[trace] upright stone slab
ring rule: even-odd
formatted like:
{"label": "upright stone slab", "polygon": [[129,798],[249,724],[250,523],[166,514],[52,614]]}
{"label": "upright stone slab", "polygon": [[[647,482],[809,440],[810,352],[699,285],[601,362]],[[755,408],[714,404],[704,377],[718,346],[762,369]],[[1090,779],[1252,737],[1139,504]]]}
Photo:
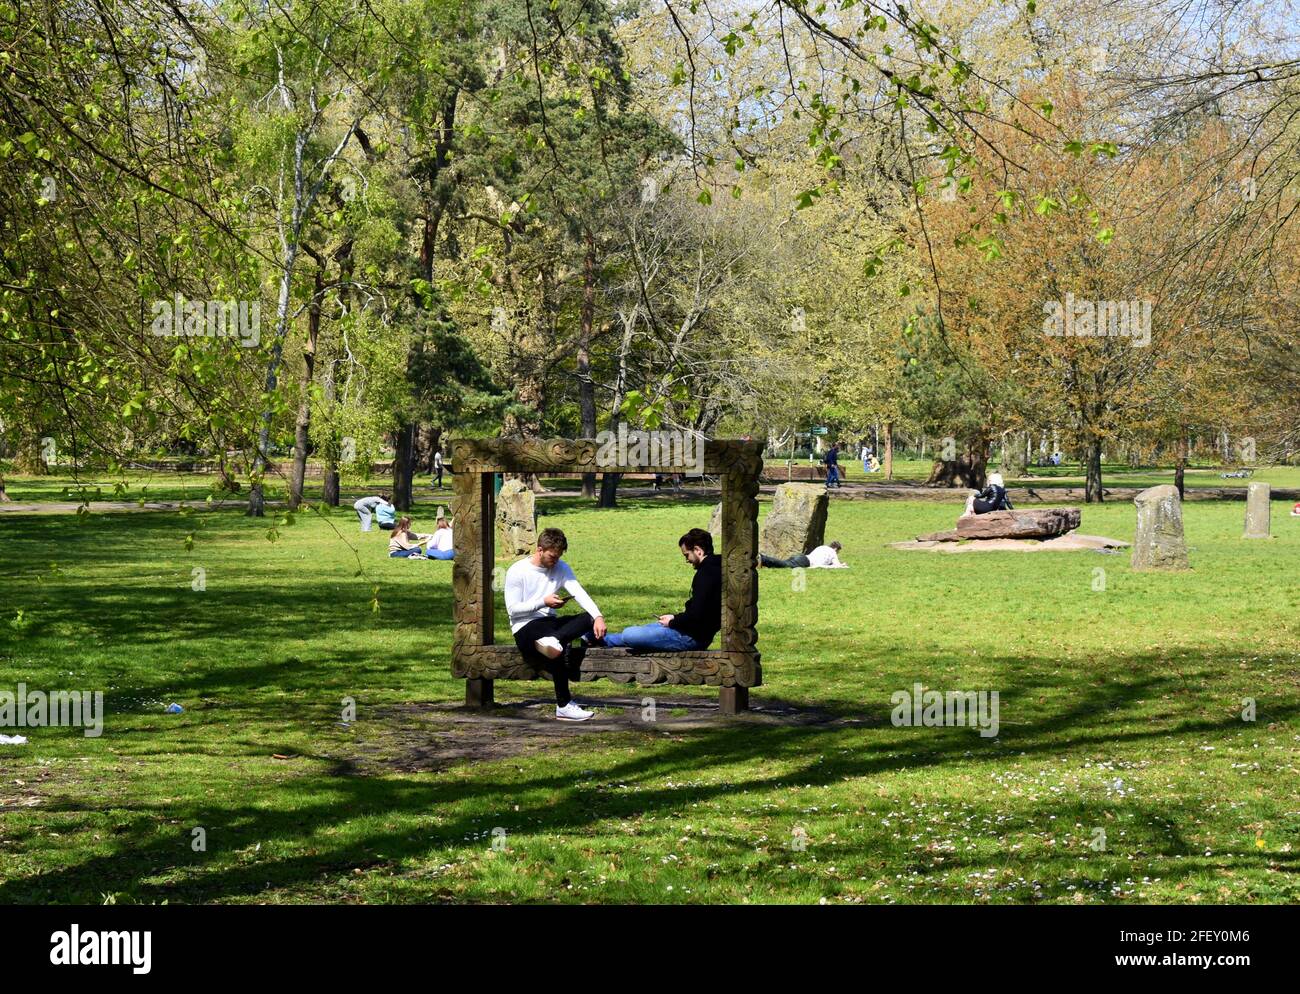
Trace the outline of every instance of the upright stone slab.
{"label": "upright stone slab", "polygon": [[1163,570],[1185,570],[1190,568],[1184,536],[1180,501],[1177,489],[1169,484],[1146,489],[1136,496],[1137,522],[1131,565],[1135,571]]}
{"label": "upright stone slab", "polygon": [[1248,484],[1244,538],[1268,538],[1271,534],[1271,508],[1270,501],[1271,491],[1270,484],[1263,482],[1256,482]]}
{"label": "upright stone slab", "polygon": [[777,486],[772,509],[764,521],[760,543],[760,554],[784,559],[809,552],[823,544],[829,499],[824,485],[788,483]]}
{"label": "upright stone slab", "polygon": [[496,549],[498,553],[507,553],[513,556],[522,556],[533,552],[537,541],[535,499],[531,490],[519,479],[505,481],[496,499],[495,523],[497,535]]}
{"label": "upright stone slab", "polygon": [[714,552],[721,553],[722,526],[722,504],[720,501],[713,509],[708,529],[713,539],[714,547]]}

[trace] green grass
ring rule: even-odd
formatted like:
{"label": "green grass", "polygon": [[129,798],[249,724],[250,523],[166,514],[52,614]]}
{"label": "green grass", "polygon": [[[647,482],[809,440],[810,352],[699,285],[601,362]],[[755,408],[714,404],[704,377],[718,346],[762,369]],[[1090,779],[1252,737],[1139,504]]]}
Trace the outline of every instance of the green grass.
{"label": "green grass", "polygon": [[[1241,503],[1193,503],[1184,510],[1194,572],[1177,575],[1132,574],[1124,554],[993,554],[957,556],[895,552],[884,543],[950,525],[954,509],[930,503],[835,501],[828,537],[842,540],[850,571],[763,572],[759,628],[765,683],[753,697],[823,711],[837,720],[800,727],[723,721],[706,728],[565,736],[537,751],[430,772],[401,772],[423,743],[408,703],[458,701],[464,685],[450,677],[451,564],[386,560],[380,534],[358,535],[352,515],[304,516],[269,543],[266,525],[234,514],[0,515],[0,688],[104,689],[108,714],[102,738],[84,738],[77,729],[28,729],[31,745],[0,748],[0,902],[216,902],[593,901],[1297,902],[1300,839],[1298,591],[1294,579],[1300,524],[1274,504],[1274,540],[1243,542]],[[691,577],[672,543],[687,527],[706,523],[710,505],[628,501],[610,513],[561,499],[543,503],[544,521],[567,530],[571,561],[615,628],[679,606]],[[999,690],[1001,731],[993,740],[967,728],[894,728],[889,697],[917,682],[936,689]],[[1084,531],[1131,539],[1134,509],[1126,503],[1084,509]],[[545,699],[548,684],[498,683],[497,700]],[[713,700],[716,691],[659,687],[644,694]],[[582,700],[629,695],[628,687],[582,685]],[[339,726],[342,697],[356,698],[358,723]],[[192,851],[193,828],[207,830],[207,852]],[[1257,721],[1240,718],[1245,697],[1256,699]],[[506,850],[492,850],[493,828],[506,829]],[[1096,828],[1106,830],[1106,851],[1090,848]],[[205,571],[206,590],[193,590],[196,567]]]}
{"label": "green grass", "polygon": [[[83,500],[129,502],[149,501],[186,502],[195,506],[209,506],[208,497],[215,505],[241,509],[247,503],[247,484],[236,494],[214,491],[214,475],[162,470],[130,470],[117,474],[91,470],[74,476],[67,467],[57,467],[57,472],[42,476],[5,473],[6,489],[12,501],[27,503],[40,502],[79,503]],[[364,495],[391,488],[391,479],[377,476],[368,482],[347,478],[342,481],[341,496],[349,504]],[[283,501],[288,494],[287,480],[271,475],[266,480],[264,490],[267,501]],[[318,477],[307,477],[305,488],[306,499],[313,501],[322,499],[322,479]],[[430,477],[417,477],[417,497],[435,496],[429,488]],[[445,488],[436,494],[445,500],[451,497],[451,476],[444,475]]]}
{"label": "green grass", "polygon": [[[247,501],[246,489],[239,494],[213,493],[213,476],[169,470],[132,470],[116,475],[92,470],[74,477],[65,466],[45,477],[5,473],[7,490],[13,502],[78,502],[82,500],[186,502],[196,506],[208,506],[208,499],[227,508],[241,508]],[[1259,466],[1250,480],[1222,478],[1229,469],[1219,466],[1189,467],[1185,481],[1187,487],[1243,487],[1249,482],[1267,482],[1276,488],[1300,488],[1300,466]],[[1106,487],[1147,487],[1174,482],[1172,467],[1134,468],[1119,464],[1103,465],[1103,482]],[[1080,466],[1070,464],[1057,467],[1031,467],[1024,476],[1010,481],[1013,486],[1029,485],[1037,488],[1082,487],[1085,481]],[[929,460],[899,458],[894,465],[894,482],[918,484],[928,479],[933,463]],[[363,495],[392,486],[389,478],[377,476],[367,482],[357,478],[345,478],[342,485],[343,503],[348,504]],[[431,477],[422,474],[415,479],[416,501],[451,499],[452,475],[444,475],[444,488],[436,492],[430,489]],[[857,459],[843,459],[842,469],[849,483],[886,483],[882,473],[865,474]],[[287,497],[287,482],[277,477],[268,477],[265,488],[266,500],[281,501]],[[543,480],[547,488],[576,492],[581,483],[573,478]],[[321,478],[307,477],[305,494],[309,501],[321,500]],[[768,466],[778,478],[785,460],[771,459]],[[632,481],[624,485],[632,489],[647,487],[646,481]],[[798,466],[810,465],[806,457],[795,461]]]}

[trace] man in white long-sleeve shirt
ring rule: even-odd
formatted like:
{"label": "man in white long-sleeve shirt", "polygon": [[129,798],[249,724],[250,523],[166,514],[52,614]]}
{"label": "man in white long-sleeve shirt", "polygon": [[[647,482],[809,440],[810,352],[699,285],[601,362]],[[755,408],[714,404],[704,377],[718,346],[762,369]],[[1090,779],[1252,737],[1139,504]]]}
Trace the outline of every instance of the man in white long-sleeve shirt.
{"label": "man in white long-sleeve shirt", "polygon": [[[606,626],[599,608],[579,583],[571,567],[559,558],[567,548],[567,539],[559,528],[547,528],[539,535],[537,548],[532,555],[511,565],[505,576],[505,599],[512,632],[525,661],[535,666],[544,666],[552,672],[557,702],[556,717],[561,720],[580,721],[589,719],[594,714],[573,702],[568,685],[570,667],[576,674],[585,650],[581,643],[571,646],[589,632],[599,639],[605,636]],[[556,593],[562,586],[583,609],[581,613],[560,618],[555,611],[569,600]]]}
{"label": "man in white long-sleeve shirt", "polygon": [[768,568],[848,568],[848,564],[842,563],[837,556],[843,545],[836,540],[827,545],[820,545],[806,555],[798,555],[785,559],[760,554],[760,566]]}

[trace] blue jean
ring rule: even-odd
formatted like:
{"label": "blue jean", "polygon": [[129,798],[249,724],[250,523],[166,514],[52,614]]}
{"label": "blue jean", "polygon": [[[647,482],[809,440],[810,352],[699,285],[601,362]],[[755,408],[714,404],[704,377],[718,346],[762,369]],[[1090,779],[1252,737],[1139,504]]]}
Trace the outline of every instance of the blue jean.
{"label": "blue jean", "polygon": [[429,550],[426,554],[428,558],[440,560],[451,560],[454,556],[454,549],[446,550]]}
{"label": "blue jean", "polygon": [[395,550],[389,553],[390,558],[405,558],[416,555],[424,555],[424,550],[418,547],[414,548],[401,550]]}
{"label": "blue jean", "polygon": [[826,486],[830,487],[839,485],[838,476],[838,468],[837,464],[829,464],[827,468],[827,475]]}
{"label": "blue jean", "polygon": [[605,636],[604,644],[609,647],[620,647],[672,652],[681,651],[692,651],[700,648],[695,640],[676,630],[660,624],[656,621],[650,624],[626,628],[620,633],[610,633]]}

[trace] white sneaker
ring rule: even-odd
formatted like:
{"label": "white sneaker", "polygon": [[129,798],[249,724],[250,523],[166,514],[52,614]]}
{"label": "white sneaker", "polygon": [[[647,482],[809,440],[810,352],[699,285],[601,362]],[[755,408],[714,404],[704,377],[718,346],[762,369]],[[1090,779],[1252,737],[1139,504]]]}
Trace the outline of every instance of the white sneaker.
{"label": "white sneaker", "polygon": [[562,655],[564,650],[562,645],[555,637],[545,637],[535,641],[534,645],[538,652],[550,659],[555,659]]}
{"label": "white sneaker", "polygon": [[571,700],[570,702],[562,707],[557,706],[556,711],[556,718],[560,720],[569,721],[584,721],[593,717],[594,712],[589,710],[584,709],[578,705],[576,701]]}

